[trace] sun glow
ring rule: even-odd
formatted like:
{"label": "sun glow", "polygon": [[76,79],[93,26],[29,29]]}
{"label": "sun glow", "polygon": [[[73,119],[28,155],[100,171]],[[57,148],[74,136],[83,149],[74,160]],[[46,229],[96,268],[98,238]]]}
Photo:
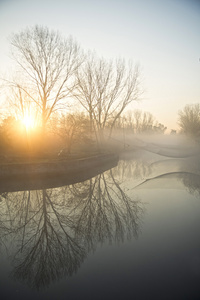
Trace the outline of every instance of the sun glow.
{"label": "sun glow", "polygon": [[23,117],[22,122],[25,127],[27,131],[28,130],[32,129],[36,126],[34,118],[30,115],[28,114],[27,114]]}

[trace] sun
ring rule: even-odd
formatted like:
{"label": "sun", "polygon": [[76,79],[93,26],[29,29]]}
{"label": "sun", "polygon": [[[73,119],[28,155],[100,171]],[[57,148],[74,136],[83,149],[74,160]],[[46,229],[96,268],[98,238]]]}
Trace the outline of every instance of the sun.
{"label": "sun", "polygon": [[26,129],[27,130],[33,129],[35,126],[35,121],[33,117],[31,115],[27,114],[23,117],[22,122]]}

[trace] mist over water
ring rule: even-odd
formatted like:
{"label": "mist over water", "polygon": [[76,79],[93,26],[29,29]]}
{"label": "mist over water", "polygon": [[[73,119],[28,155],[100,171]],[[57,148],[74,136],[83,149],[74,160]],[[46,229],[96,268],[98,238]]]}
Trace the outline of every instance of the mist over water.
{"label": "mist over water", "polygon": [[0,212],[1,231],[0,238],[0,249],[3,259],[3,267],[0,276],[2,291],[14,298],[17,292],[22,298],[55,299],[59,294],[59,299],[79,299],[83,297],[89,299],[122,299],[134,294],[137,299],[198,299],[199,294],[200,264],[200,243],[199,239],[200,217],[200,155],[198,144],[183,136],[148,135],[124,135],[116,134],[107,144],[108,148],[123,150],[120,154],[118,165],[94,170],[90,178],[86,178],[68,185],[64,179],[53,188],[47,185],[39,189],[23,190],[13,192],[5,191],[1,193]]}
{"label": "mist over water", "polygon": [[183,135],[175,135],[153,134],[136,134],[118,133],[116,132],[112,137],[110,141],[109,140],[110,145],[114,145],[116,146],[121,144],[121,147],[124,147],[125,150],[133,150],[140,149],[157,154],[161,156],[180,158],[185,157],[190,157],[199,154],[200,150],[200,145],[192,139]]}
{"label": "mist over water", "polygon": [[121,159],[128,159],[129,155],[133,160],[133,156],[137,160],[141,161],[148,169],[148,173],[143,174],[138,182],[137,181],[138,188],[144,188],[149,187],[158,188],[162,187],[166,188],[166,186],[170,187],[175,184],[171,179],[176,178],[186,178],[195,184],[200,180],[200,145],[191,139],[184,136],[154,135],[149,136],[139,135],[136,137],[127,136],[126,141],[128,146],[127,149],[132,149],[133,151],[128,151],[121,155]]}

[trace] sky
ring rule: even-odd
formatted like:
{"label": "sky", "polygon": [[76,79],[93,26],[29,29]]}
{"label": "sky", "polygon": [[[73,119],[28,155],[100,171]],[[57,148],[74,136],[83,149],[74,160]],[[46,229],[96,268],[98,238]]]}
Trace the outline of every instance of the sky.
{"label": "sky", "polygon": [[200,0],[91,0],[0,0],[0,74],[7,72],[12,69],[13,63],[9,56],[10,45],[8,39],[10,34],[24,30],[27,26],[42,25],[58,31],[65,37],[72,35],[85,50],[95,50],[98,55],[110,59],[114,59],[120,57],[140,64],[141,69],[142,85],[144,92],[141,100],[133,103],[130,109],[138,109],[152,113],[158,121],[168,127],[168,132],[172,129],[178,129],[177,125],[178,111],[184,108],[186,104],[200,103]]}

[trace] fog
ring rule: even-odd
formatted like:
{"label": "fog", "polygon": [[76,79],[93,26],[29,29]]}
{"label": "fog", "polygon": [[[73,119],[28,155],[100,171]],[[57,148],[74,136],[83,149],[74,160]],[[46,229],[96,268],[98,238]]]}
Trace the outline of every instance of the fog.
{"label": "fog", "polygon": [[174,158],[182,158],[195,156],[200,153],[200,145],[190,138],[183,135],[168,135],[152,134],[148,135],[142,134],[125,134],[125,135],[116,132],[113,136],[109,141],[109,145],[116,147],[124,148],[125,151],[140,150],[138,149],[144,150],[148,152],[155,153],[161,156],[169,157]]}
{"label": "fog", "polygon": [[[119,298],[123,298],[124,292],[131,293],[134,285],[136,292],[137,299],[148,299],[148,295],[141,297],[141,291],[149,291],[158,282],[163,289],[173,291],[176,299],[182,299],[187,291],[195,294],[199,286],[199,276],[194,281],[194,274],[188,271],[188,264],[195,253],[199,254],[199,200],[200,190],[199,145],[193,141],[183,136],[151,135],[131,135],[115,132],[115,135],[104,143],[103,151],[108,150],[119,154],[119,161],[104,165],[81,172],[67,178],[58,177],[45,180],[40,179],[29,182],[18,180],[0,183],[0,209],[1,232],[0,239],[1,245],[8,249],[8,259],[1,249],[2,256],[5,261],[5,267],[0,275],[5,277],[10,290],[5,293],[14,293],[17,289],[23,294],[22,288],[27,288],[28,299],[35,297],[34,292],[38,291],[39,299],[48,299],[42,296],[47,295],[49,299],[55,299],[60,290],[72,300],[81,290],[81,295],[76,296],[77,300],[91,289],[91,277],[95,295],[98,285],[103,294],[108,287],[107,282],[112,278],[109,284],[109,290],[115,290],[117,285],[123,287]],[[179,274],[184,275],[184,282],[179,280]],[[10,259],[12,264],[12,273],[10,266]],[[166,282],[166,277],[172,280]],[[197,273],[200,270],[197,264]]]}
{"label": "fog", "polygon": [[[136,178],[130,189],[146,188],[150,189],[155,188],[162,188],[177,189],[187,187],[190,191],[192,187],[199,192],[200,166],[199,167],[200,156],[200,145],[192,139],[182,135],[157,135],[159,134],[147,135],[142,134],[134,135],[124,135],[116,131],[112,140],[111,138],[108,145],[114,149],[120,147],[120,159],[127,161],[127,168],[131,167],[130,165],[134,163],[133,170],[134,174],[130,176]],[[138,174],[134,171],[139,169],[142,171]]]}

